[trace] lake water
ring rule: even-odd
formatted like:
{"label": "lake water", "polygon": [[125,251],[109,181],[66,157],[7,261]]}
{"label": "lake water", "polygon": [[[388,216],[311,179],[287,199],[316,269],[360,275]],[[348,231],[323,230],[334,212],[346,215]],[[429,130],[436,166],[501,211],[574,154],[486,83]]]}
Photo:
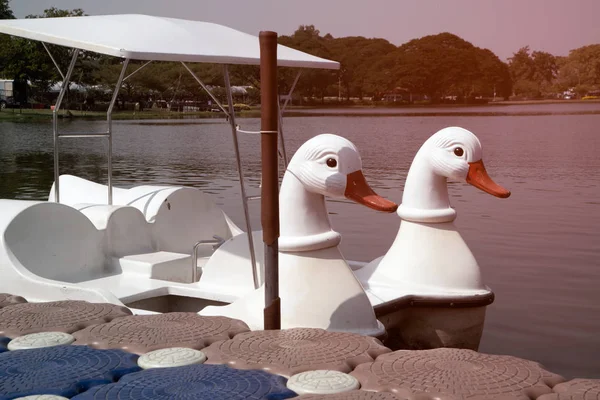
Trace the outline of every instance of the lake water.
{"label": "lake water", "polygon": [[[552,105],[394,110],[359,111],[359,115],[347,116],[348,110],[322,110],[325,115],[286,118],[284,126],[288,151],[290,155],[309,137],[326,132],[339,134],[353,141],[361,151],[366,178],[378,193],[397,202],[401,201],[403,185],[413,156],[424,141],[439,129],[449,126],[461,126],[474,132],[482,142],[485,165],[491,177],[513,192],[509,199],[497,199],[463,182],[449,183],[452,204],[458,211],[457,225],[481,266],[486,284],[496,293],[496,301],[489,307],[480,352],[513,355],[539,361],[548,369],[568,377],[600,377],[600,104],[550,104]],[[177,120],[173,121],[127,121],[114,123],[114,184],[125,187],[135,184],[178,184],[194,186],[209,192],[239,226],[244,227],[230,127],[221,120]],[[22,123],[0,122],[0,198],[46,199],[53,180],[52,134],[50,123]],[[344,235],[341,248],[347,259],[369,261],[385,253],[395,237],[400,221],[396,214],[382,214],[347,201],[328,201],[333,227]],[[61,173],[71,173],[100,182],[106,183],[105,145],[101,139],[72,139],[61,143]],[[241,149],[250,193],[258,193],[260,148],[258,135],[241,136]],[[63,121],[60,127],[66,131],[104,130],[104,122]],[[260,119],[238,119],[242,129],[259,130]],[[253,228],[260,229],[259,205],[258,201],[251,205]]]}

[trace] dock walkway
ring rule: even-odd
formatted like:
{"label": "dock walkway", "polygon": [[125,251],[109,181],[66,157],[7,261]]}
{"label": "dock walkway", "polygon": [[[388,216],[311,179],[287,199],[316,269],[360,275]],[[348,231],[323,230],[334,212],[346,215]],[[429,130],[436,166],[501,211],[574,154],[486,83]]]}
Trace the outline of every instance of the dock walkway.
{"label": "dock walkway", "polygon": [[334,399],[441,400],[472,399],[535,400],[600,399],[600,380],[578,379],[567,381],[562,377],[546,370],[539,363],[510,356],[490,355],[464,349],[441,348],[430,350],[391,350],[373,337],[308,328],[298,328],[274,331],[251,331],[244,322],[224,317],[211,317],[182,312],[148,315],[133,315],[127,307],[74,300],[31,304],[24,298],[9,294],[0,294],[0,400],[17,399],[197,399]]}

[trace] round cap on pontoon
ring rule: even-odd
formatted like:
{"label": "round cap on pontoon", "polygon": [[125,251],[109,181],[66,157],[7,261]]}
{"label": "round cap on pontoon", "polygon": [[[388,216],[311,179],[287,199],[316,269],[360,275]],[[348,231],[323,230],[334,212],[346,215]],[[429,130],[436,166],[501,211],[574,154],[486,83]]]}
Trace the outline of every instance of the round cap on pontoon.
{"label": "round cap on pontoon", "polygon": [[17,350],[22,350],[55,346],[64,345],[68,345],[74,342],[74,337],[68,333],[60,332],[40,332],[17,337],[10,341],[7,346],[8,350],[12,351]]}
{"label": "round cap on pontoon", "polygon": [[315,370],[304,372],[291,376],[287,383],[287,387],[300,395],[305,394],[328,394],[341,393],[357,389],[361,386],[357,379],[350,375],[339,371],[331,370]]}
{"label": "round cap on pontoon", "polygon": [[141,356],[138,360],[138,364],[142,369],[177,367],[196,364],[203,364],[207,359],[206,355],[201,351],[189,348],[177,347],[171,347],[173,348],[168,348],[152,351]]}

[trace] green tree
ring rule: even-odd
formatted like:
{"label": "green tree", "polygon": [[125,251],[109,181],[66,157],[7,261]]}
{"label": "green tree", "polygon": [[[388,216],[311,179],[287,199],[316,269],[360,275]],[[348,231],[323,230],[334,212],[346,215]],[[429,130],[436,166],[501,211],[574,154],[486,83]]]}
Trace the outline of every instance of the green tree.
{"label": "green tree", "polygon": [[549,53],[540,51],[534,51],[532,54],[533,63],[534,67],[534,80],[542,84],[546,84],[551,83],[555,79],[557,74],[558,68],[556,57]]}
{"label": "green tree", "polygon": [[540,97],[549,91],[558,71],[558,66],[556,57],[547,52],[533,51],[530,55],[530,50],[527,45],[515,53],[509,60],[509,68],[512,79],[514,83],[514,94],[529,97]]}
{"label": "green tree", "polygon": [[412,40],[373,63],[369,74],[372,85],[380,91],[389,91],[399,87],[403,88],[414,94],[425,94],[433,101],[438,101],[447,96],[456,96],[464,98],[482,94],[491,95],[496,84],[503,88],[509,85],[506,69],[502,62],[488,50],[482,50],[455,35],[448,33],[443,33]]}
{"label": "green tree", "polygon": [[511,75],[514,81],[521,79],[529,80],[533,80],[534,70],[533,60],[530,55],[529,45],[521,48],[509,58],[509,67]]}
{"label": "green tree", "polygon": [[56,81],[56,73],[41,44],[31,41],[14,37],[6,37],[1,58],[4,62],[2,66],[2,75],[9,79],[21,79],[28,80],[46,89]]}
{"label": "green tree", "polygon": [[[0,51],[0,70],[2,75],[9,79],[16,79],[27,80],[33,83],[38,92],[44,93],[55,83],[62,79],[44,48],[42,43],[21,38],[5,36]],[[98,66],[96,54],[89,52],[81,52],[75,70],[70,81],[82,84],[93,83],[93,72]],[[48,44],[49,49],[63,73],[65,74],[71,59],[72,50],[65,47]],[[64,10],[53,7],[45,10],[41,15],[29,15],[25,18],[72,17],[86,15],[82,9]]]}
{"label": "green tree", "polygon": [[569,56],[560,59],[557,81],[557,85],[560,90],[566,90],[571,88],[575,88],[579,95],[585,95],[588,91],[600,89],[600,44],[595,44],[581,47],[570,51]]}
{"label": "green tree", "polygon": [[71,10],[59,9],[55,7],[53,7],[44,10],[43,14],[39,15],[30,14],[25,18],[49,18],[66,17],[70,17],[83,16],[87,15],[83,10],[79,8]]}
{"label": "green tree", "polygon": [[14,19],[15,17],[11,9],[9,4],[11,0],[0,0],[0,19]]}
{"label": "green tree", "polygon": [[[9,52],[10,38],[6,35],[0,34],[0,78],[2,78],[4,74],[4,70],[6,67],[6,65],[9,61]],[[0,0],[0,19],[15,19],[14,15],[11,9],[10,10],[9,0]]]}
{"label": "green tree", "polygon": [[512,93],[513,85],[509,70],[508,65],[500,60],[494,53],[487,49],[482,49],[477,51],[477,57],[481,74],[479,79],[475,81],[475,91],[482,96],[491,97],[501,97],[507,100]]}
{"label": "green tree", "polygon": [[[290,36],[280,36],[278,42],[283,45],[320,57],[328,59],[333,59],[332,55],[328,47],[328,39],[320,36],[320,31],[315,28],[314,25],[302,25]],[[297,87],[297,91],[306,96],[319,98],[323,101],[329,86],[337,82],[337,71],[333,72],[328,70],[311,70],[302,71],[302,78]]]}
{"label": "green tree", "polygon": [[[91,83],[95,83],[93,77],[93,72],[97,67],[98,54],[92,52],[80,51],[75,69],[71,79],[72,82],[76,82],[82,84]],[[80,8],[71,10],[63,9],[59,9],[55,7],[51,7],[39,15],[30,15],[26,16],[27,19],[44,18],[77,17],[88,15]],[[62,72],[66,73],[72,57],[72,50],[66,47],[48,44],[48,48],[59,66]],[[44,54],[44,58],[51,64],[51,61],[45,50],[38,42],[37,47],[39,52]],[[57,70],[52,77],[52,84],[62,79]]]}
{"label": "green tree", "polygon": [[362,99],[364,95],[372,94],[373,88],[367,84],[370,72],[370,66],[372,62],[395,50],[396,46],[383,39],[369,39],[362,37],[346,37],[334,39],[330,37],[327,45],[333,58],[340,62],[339,78],[344,89],[345,98],[348,99],[352,96],[356,96]]}

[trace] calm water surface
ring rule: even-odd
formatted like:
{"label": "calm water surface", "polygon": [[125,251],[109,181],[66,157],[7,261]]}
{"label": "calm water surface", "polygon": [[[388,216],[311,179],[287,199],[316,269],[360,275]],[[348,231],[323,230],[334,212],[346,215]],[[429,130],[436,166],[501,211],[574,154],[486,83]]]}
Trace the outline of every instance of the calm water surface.
{"label": "calm water surface", "polygon": [[[402,190],[411,161],[421,144],[436,131],[447,126],[461,126],[474,132],[482,141],[486,167],[494,180],[513,192],[509,199],[498,199],[462,182],[450,182],[451,201],[458,212],[456,224],[481,265],[485,281],[495,292],[496,300],[489,308],[480,351],[514,355],[542,362],[546,368],[569,377],[600,377],[600,104],[554,104],[541,106],[501,106],[504,115],[473,116],[463,109],[445,109],[419,116],[396,115],[347,117],[338,115],[287,118],[284,125],[288,151],[291,155],[304,141],[317,134],[327,132],[339,134],[352,140],[361,152],[366,177],[377,192],[397,202],[401,202]],[[184,121],[131,121],[114,123],[114,185],[125,187],[140,184],[182,184],[200,188],[210,193],[239,226],[244,227],[230,128],[221,120],[188,120]],[[52,134],[50,123],[22,123],[0,122],[0,198],[46,199],[53,180]],[[328,201],[333,227],[343,234],[342,250],[347,258],[368,261],[384,254],[394,240],[400,221],[396,215],[379,213],[347,201]],[[100,182],[107,182],[103,140],[93,139],[63,141],[61,153],[61,173],[71,173]],[[251,193],[258,193],[260,148],[258,135],[241,136],[242,156]],[[103,122],[64,121],[60,127],[66,131],[103,130]],[[239,119],[242,129],[258,130],[260,119]],[[260,228],[259,203],[251,205],[254,229]]]}

